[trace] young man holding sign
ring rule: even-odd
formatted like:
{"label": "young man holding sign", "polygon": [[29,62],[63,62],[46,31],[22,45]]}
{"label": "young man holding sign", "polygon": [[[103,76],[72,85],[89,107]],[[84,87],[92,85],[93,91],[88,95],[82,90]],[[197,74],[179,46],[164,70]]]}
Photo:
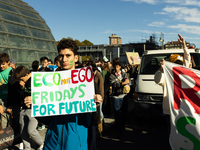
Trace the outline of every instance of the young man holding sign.
{"label": "young man holding sign", "polygon": [[[88,148],[87,142],[88,134],[87,136],[88,131],[88,127],[90,123],[91,119],[90,113],[79,113],[77,114],[61,115],[41,118],[41,120],[48,120],[48,129],[46,134],[44,146],[43,150],[52,150],[56,149],[63,150],[87,150]],[[66,40],[60,41],[57,47],[61,63],[61,71],[68,70],[72,70],[76,71],[75,68],[75,64],[78,60],[77,50],[78,48],[75,41],[68,39]],[[102,97],[99,95],[94,95],[94,99],[96,103],[97,107],[102,101]],[[25,103],[27,107],[30,107],[30,104],[32,104],[32,100],[31,97],[27,97],[29,98],[25,98]],[[76,82],[72,78],[71,83]],[[90,90],[91,92],[91,89],[87,89]],[[89,92],[88,90],[87,93]]]}

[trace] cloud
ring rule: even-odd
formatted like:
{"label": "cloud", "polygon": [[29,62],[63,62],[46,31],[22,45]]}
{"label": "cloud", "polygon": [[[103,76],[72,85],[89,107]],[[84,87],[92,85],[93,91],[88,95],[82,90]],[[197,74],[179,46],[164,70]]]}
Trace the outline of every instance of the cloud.
{"label": "cloud", "polygon": [[168,7],[163,8],[163,12],[158,12],[153,14],[163,14],[168,15],[174,18],[175,18],[175,20],[179,21],[192,22],[196,23],[200,23],[200,11],[196,8],[179,7],[173,7],[175,6],[171,7],[167,6]]}
{"label": "cloud", "polygon": [[196,6],[200,7],[200,2],[196,0],[164,0],[165,3],[174,4],[184,5],[191,6]]}
{"label": "cloud", "polygon": [[132,1],[136,3],[146,3],[155,5],[156,4],[158,0],[121,0],[124,1]]}
{"label": "cloud", "polygon": [[161,27],[166,23],[162,22],[155,22],[157,21],[153,22],[147,25],[150,26]]}
{"label": "cloud", "polygon": [[189,25],[183,24],[177,24],[179,25],[174,25],[168,26],[168,28],[177,29],[181,31],[182,32],[186,32],[187,33],[200,35],[200,26]]}
{"label": "cloud", "polygon": [[129,32],[137,32],[149,34],[160,34],[161,32],[156,31],[142,30],[129,30]]}
{"label": "cloud", "polygon": [[163,12],[154,12],[154,14],[168,15],[167,14],[169,13]]}
{"label": "cloud", "polygon": [[187,6],[195,6],[200,7],[200,2],[197,0],[121,0],[124,1],[131,1],[137,3],[146,3],[156,5],[154,4],[161,3],[176,4],[184,6],[184,5]]}
{"label": "cloud", "polygon": [[114,31],[110,30],[106,30],[108,31],[104,31],[103,33],[114,33]]}

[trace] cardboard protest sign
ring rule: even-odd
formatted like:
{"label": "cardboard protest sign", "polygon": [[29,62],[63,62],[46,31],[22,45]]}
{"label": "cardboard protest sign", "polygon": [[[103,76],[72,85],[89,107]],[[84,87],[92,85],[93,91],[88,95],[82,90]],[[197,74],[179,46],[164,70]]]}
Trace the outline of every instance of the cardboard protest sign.
{"label": "cardboard protest sign", "polygon": [[168,92],[168,97],[170,109],[171,124],[170,141],[171,148],[174,150],[199,150],[200,148],[200,71],[175,64],[176,63],[165,62],[164,68],[164,72],[167,94]]}
{"label": "cardboard protest sign", "polygon": [[54,72],[32,72],[31,79],[32,109],[32,116],[43,116],[62,115],[67,114],[82,113],[96,111],[96,105],[94,101],[94,85],[92,67],[86,67],[79,69],[62,71]]}
{"label": "cardboard protest sign", "polygon": [[108,60],[106,56],[104,56],[103,59],[106,63]]}
{"label": "cardboard protest sign", "polygon": [[140,58],[138,52],[126,52],[127,57],[129,64],[133,65],[138,64],[140,64],[141,59]]}

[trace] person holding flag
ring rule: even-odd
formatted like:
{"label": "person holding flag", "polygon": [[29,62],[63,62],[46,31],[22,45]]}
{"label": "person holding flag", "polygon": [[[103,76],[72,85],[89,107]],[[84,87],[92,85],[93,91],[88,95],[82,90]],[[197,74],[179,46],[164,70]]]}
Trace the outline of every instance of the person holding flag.
{"label": "person holding flag", "polygon": [[[166,87],[166,78],[163,71],[163,67],[165,63],[165,61],[163,58],[161,62],[160,61],[160,66],[159,70],[155,73],[154,80],[155,82],[163,87],[163,113],[164,115],[165,113],[168,126],[168,132],[170,135],[170,128],[171,130],[170,121],[170,107],[169,96]],[[189,66],[191,61],[191,57],[189,52],[186,46],[184,38],[179,34],[178,33],[179,39],[178,37],[178,41],[182,44],[184,53],[184,57],[179,56],[181,55],[176,54],[172,54],[169,59],[169,61],[177,64],[182,65],[189,68]]]}

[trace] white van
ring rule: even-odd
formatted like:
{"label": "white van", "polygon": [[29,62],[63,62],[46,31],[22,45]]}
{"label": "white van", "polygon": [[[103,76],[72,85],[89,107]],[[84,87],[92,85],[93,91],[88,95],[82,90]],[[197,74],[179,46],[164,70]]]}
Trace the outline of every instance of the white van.
{"label": "white van", "polygon": [[[158,115],[162,115],[162,109],[163,91],[162,87],[155,83],[154,80],[154,76],[155,72],[159,69],[160,65],[160,61],[164,58],[165,60],[169,60],[170,55],[173,54],[179,54],[183,56],[183,49],[167,49],[163,50],[149,50],[144,52],[142,56],[141,63],[138,72],[136,83],[134,98],[134,106],[135,114],[138,116],[149,117],[149,116],[157,114]],[[190,54],[191,56],[194,60],[196,65],[200,65],[200,57],[199,50],[191,49],[189,49]]]}

